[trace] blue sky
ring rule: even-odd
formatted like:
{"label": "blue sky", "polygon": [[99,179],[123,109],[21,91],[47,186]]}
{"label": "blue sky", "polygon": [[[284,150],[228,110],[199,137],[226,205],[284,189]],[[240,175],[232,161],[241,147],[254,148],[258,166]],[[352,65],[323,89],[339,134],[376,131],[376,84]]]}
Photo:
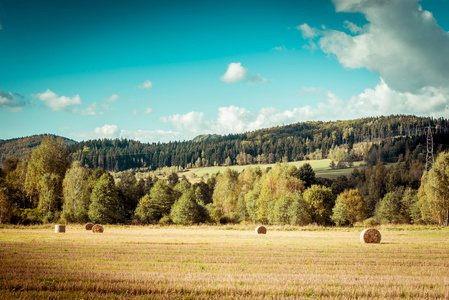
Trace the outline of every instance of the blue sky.
{"label": "blue sky", "polygon": [[383,0],[222,1],[42,0],[0,0],[0,140],[45,133],[61,135],[80,141],[97,138],[127,138],[150,142],[191,139],[197,135],[211,133],[228,134],[311,120],[334,120],[403,113],[449,118],[449,2],[445,0]]}

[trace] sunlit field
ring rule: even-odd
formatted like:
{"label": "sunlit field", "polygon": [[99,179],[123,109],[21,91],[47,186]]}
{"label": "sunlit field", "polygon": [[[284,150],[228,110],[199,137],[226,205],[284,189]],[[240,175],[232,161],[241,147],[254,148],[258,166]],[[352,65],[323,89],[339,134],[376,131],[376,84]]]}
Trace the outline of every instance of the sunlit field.
{"label": "sunlit field", "polygon": [[[293,162],[289,162],[288,165],[293,165],[299,168],[305,163],[309,163],[315,171],[317,177],[321,177],[334,179],[335,178],[343,175],[345,176],[351,174],[355,167],[359,166],[364,162],[360,161],[354,162],[354,167],[351,168],[331,170],[330,167],[331,159],[324,159],[322,160],[310,160]],[[206,174],[211,175],[219,172],[223,173],[226,168],[229,168],[240,172],[249,167],[247,164],[242,166],[233,166],[225,167],[223,166],[215,167],[193,168],[186,172],[179,174],[190,177],[194,174],[195,177],[200,178]],[[274,168],[275,164],[260,164],[258,165],[251,165],[251,167],[259,167],[264,170],[268,167]]]}
{"label": "sunlit field", "polygon": [[95,234],[79,225],[68,225],[65,233],[54,233],[54,227],[44,226],[0,229],[0,266],[1,270],[0,299],[62,298],[67,299],[159,299],[186,298],[195,299],[218,298],[317,298],[326,299],[375,298],[418,298],[449,299],[449,229],[425,227],[380,227],[382,238],[381,244],[362,244],[358,237],[363,228],[277,227],[267,226],[267,235],[256,235],[253,226],[206,227],[133,227],[105,226],[105,233]]}

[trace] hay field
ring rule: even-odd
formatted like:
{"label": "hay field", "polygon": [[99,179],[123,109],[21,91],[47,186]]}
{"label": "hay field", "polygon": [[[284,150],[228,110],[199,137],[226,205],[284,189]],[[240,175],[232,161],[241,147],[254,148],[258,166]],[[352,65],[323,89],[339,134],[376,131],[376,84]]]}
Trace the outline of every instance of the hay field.
{"label": "hay field", "polygon": [[359,237],[361,229],[307,228],[267,227],[268,233],[260,236],[254,232],[254,227],[118,227],[105,226],[104,234],[95,234],[85,230],[83,225],[68,225],[65,233],[54,233],[53,227],[21,228],[0,229],[0,299],[31,299],[35,298],[82,299],[206,299],[230,298],[251,299],[270,298],[371,299],[420,298],[449,299],[449,228],[404,227],[379,228],[382,233],[381,244],[361,244]]}
{"label": "hay field", "polygon": [[[364,163],[361,161],[354,162],[354,167],[345,169],[341,169],[331,170],[330,167],[331,159],[325,159],[321,160],[312,160],[292,162],[286,163],[289,165],[293,165],[299,168],[305,163],[309,163],[315,171],[317,177],[321,177],[334,179],[339,176],[352,174],[351,173],[354,169],[354,168],[358,167]],[[179,174],[179,176],[186,175],[186,177],[191,178],[193,175],[199,178],[203,177],[206,174],[211,175],[219,172],[223,173],[227,167],[238,172],[242,171],[249,166],[248,165],[238,166],[233,165],[228,167],[220,166],[215,167],[193,168],[187,171]],[[249,165],[256,168],[258,166],[262,169],[267,169],[265,168],[270,167],[274,168],[275,164],[264,164],[256,165]]]}

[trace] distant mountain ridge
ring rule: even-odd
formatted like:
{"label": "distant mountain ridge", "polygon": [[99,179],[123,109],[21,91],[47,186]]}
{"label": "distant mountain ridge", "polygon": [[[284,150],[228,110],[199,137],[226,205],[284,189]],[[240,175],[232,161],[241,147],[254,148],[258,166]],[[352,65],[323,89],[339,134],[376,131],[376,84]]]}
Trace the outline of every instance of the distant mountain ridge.
{"label": "distant mountain ridge", "polygon": [[52,136],[55,138],[59,137],[63,139],[65,145],[68,146],[78,143],[71,139],[50,134],[42,134],[40,135],[35,135],[26,137],[9,139],[5,140],[0,140],[0,163],[9,158],[17,158],[21,160],[25,160],[29,152],[40,145],[42,140],[47,136]]}

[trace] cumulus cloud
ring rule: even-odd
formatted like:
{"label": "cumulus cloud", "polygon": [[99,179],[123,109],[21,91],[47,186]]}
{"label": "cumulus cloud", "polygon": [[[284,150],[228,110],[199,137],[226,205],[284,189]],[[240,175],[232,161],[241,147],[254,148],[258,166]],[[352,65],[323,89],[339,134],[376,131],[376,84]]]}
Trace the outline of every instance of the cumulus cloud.
{"label": "cumulus cloud", "polygon": [[11,92],[5,93],[4,91],[0,90],[0,109],[4,109],[13,112],[20,112],[26,104],[26,102],[24,99],[24,97],[18,94],[12,94]]}
{"label": "cumulus cloud", "polygon": [[160,121],[164,123],[169,123],[176,129],[180,131],[187,132],[195,135],[200,134],[203,128],[203,118],[204,114],[201,112],[197,112],[193,111],[183,115],[177,114],[171,116],[165,117],[160,117]]}
{"label": "cumulus cloud", "polygon": [[[345,27],[349,29],[352,34],[359,33],[353,36],[341,31],[324,29],[314,37],[320,37],[317,43],[324,52],[335,56],[344,67],[351,68],[365,68],[380,76],[391,89],[404,93],[420,93],[423,87],[446,88],[449,84],[449,34],[439,26],[431,12],[422,9],[417,0],[402,0],[394,1],[374,0],[370,1],[358,0],[333,0],[337,12],[354,12],[364,14],[368,22],[363,28],[349,22],[345,22]],[[307,37],[311,37],[310,33]]]}
{"label": "cumulus cloud", "polygon": [[144,112],[144,114],[151,114],[153,112],[152,108],[146,108]]}
{"label": "cumulus cloud", "polygon": [[285,45],[282,46],[280,46],[272,48],[272,50],[281,51],[287,50],[286,49]]}
{"label": "cumulus cloud", "polygon": [[251,75],[247,74],[248,70],[247,68],[242,66],[240,62],[237,63],[231,62],[228,66],[227,70],[224,75],[220,77],[220,80],[227,83],[234,83],[242,81],[244,81],[249,84],[256,84],[269,82],[270,81],[264,78],[259,74]]}
{"label": "cumulus cloud", "polygon": [[242,66],[240,62],[237,63],[231,62],[228,66],[227,70],[224,75],[220,77],[220,80],[227,83],[233,83],[244,80],[247,78],[247,73],[248,69]]}
{"label": "cumulus cloud", "polygon": [[78,95],[73,96],[72,98],[64,96],[60,96],[51,91],[52,90],[47,89],[44,93],[40,93],[32,95],[35,98],[37,98],[43,102],[46,106],[52,108],[50,109],[54,111],[67,110],[71,110],[71,108],[73,112],[73,107],[82,104],[80,96]]}
{"label": "cumulus cloud", "polygon": [[139,88],[144,89],[151,89],[153,85],[152,82],[153,81],[147,80],[144,82],[140,85],[139,84]]}
{"label": "cumulus cloud", "polygon": [[96,137],[97,138],[118,138],[120,133],[120,130],[118,126],[116,125],[103,125],[105,126],[95,128],[94,133],[94,134]]}

